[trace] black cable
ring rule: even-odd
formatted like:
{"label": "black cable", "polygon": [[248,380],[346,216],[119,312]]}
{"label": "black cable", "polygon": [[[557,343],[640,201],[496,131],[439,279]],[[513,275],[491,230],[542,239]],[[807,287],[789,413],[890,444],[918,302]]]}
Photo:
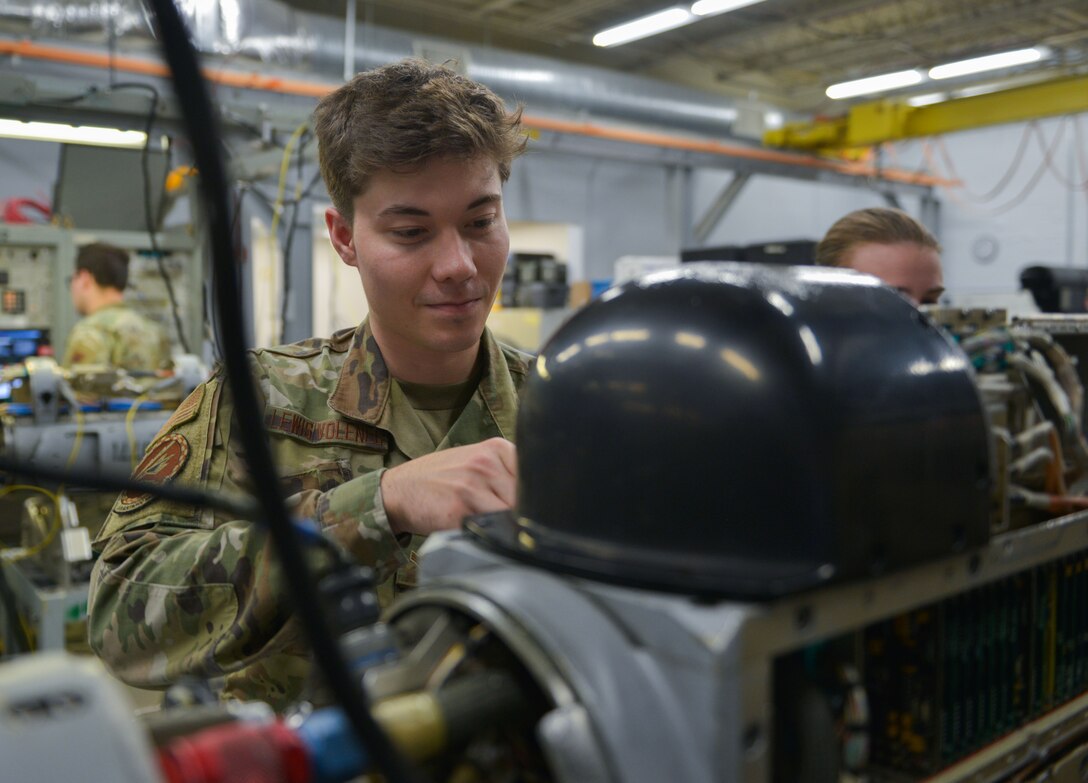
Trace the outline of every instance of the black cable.
{"label": "black cable", "polygon": [[[241,298],[232,251],[230,228],[231,221],[223,161],[220,154],[218,118],[211,105],[194,49],[173,0],[148,0],[155,13],[159,35],[193,149],[209,227],[209,235],[220,315],[227,378],[235,401],[234,413],[252,477],[273,477],[277,475],[263,425],[248,362],[239,302]],[[324,612],[319,594],[275,480],[253,481],[260,508],[281,565],[297,615],[308,636],[317,663],[364,747],[371,753],[377,768],[393,783],[415,780],[407,765],[372,716],[362,690],[343,659]]]}
{"label": "black cable", "polygon": [[[992,188],[983,194],[975,194],[963,188],[961,192],[968,200],[978,203],[986,203],[993,200],[1002,193],[1019,169],[1030,140],[1030,125],[1025,127],[1018,146],[1009,167]],[[954,179],[962,181],[954,166],[952,159],[942,139],[940,138],[938,148],[948,169],[950,176]]]}
{"label": "black cable", "polygon": [[99,92],[99,87],[92,85],[77,95],[54,98],[43,98],[35,100],[37,104],[49,106],[58,105],[68,105],[78,103]]}
{"label": "black cable", "polygon": [[[152,252],[160,275],[165,285],[178,337],[184,352],[191,353],[182,322],[173,285],[165,266],[162,252],[157,243],[154,217],[152,210],[152,188],[149,157],[152,140],[152,130],[160,101],[159,91],[153,85],[137,82],[123,82],[111,85],[111,90],[122,89],[135,89],[148,91],[151,97],[150,107],[145,123],[145,144],[141,153],[141,165],[143,178],[145,223],[149,238]],[[163,183],[159,182],[159,192],[163,191]]]}
{"label": "black cable", "polygon": [[109,13],[108,18],[107,42],[108,48],[108,81],[111,87],[114,86],[116,50],[117,40],[114,13]]}
{"label": "black cable", "polygon": [[322,176],[320,171],[317,171],[312,177],[310,181],[300,195],[300,201],[306,199],[312,194],[314,187],[322,181]]}
{"label": "black cable", "polygon": [[31,462],[19,462],[0,456],[0,474],[6,473],[15,476],[22,476],[36,481],[117,493],[128,491],[151,494],[159,498],[185,504],[218,509],[238,518],[255,519],[258,515],[258,507],[251,497],[236,495],[218,495],[177,484],[159,484],[140,481],[123,475],[93,474],[36,465]]}
{"label": "black cable", "polygon": [[3,606],[9,625],[12,629],[12,637],[15,638],[21,648],[20,652],[27,653],[32,652],[32,644],[28,634],[20,621],[20,616],[15,595],[8,582],[2,565],[0,565],[0,602]]}
{"label": "black cable", "polygon": [[[218,306],[214,293],[213,281],[206,280],[204,288],[205,306],[210,318],[210,329],[215,359],[221,362],[223,357],[223,349],[220,337],[220,319],[218,311]],[[241,219],[245,197],[252,189],[244,183],[237,188],[237,194],[234,202],[230,230],[231,240],[233,244],[233,258],[242,258],[243,238]]]}
{"label": "black cable", "polygon": [[[1072,119],[1072,115],[1065,115],[1060,118],[1053,140],[1048,142],[1042,129],[1037,123],[1032,123],[1034,135],[1044,159],[1045,164],[1055,178],[1067,189],[1075,192],[1088,190],[1088,178],[1084,181],[1068,180],[1054,162],[1054,158],[1064,134],[1066,124]],[[1070,143],[1075,144],[1077,139],[1073,138]]]}
{"label": "black cable", "polygon": [[317,172],[300,196],[292,213],[292,218],[289,224],[284,246],[284,251],[285,257],[289,257],[298,223],[298,211],[309,196],[315,183],[321,179],[320,172]]}
{"label": "black cable", "polygon": [[[305,199],[300,191],[299,196],[293,201],[291,218],[287,227],[283,253],[282,288],[280,320],[281,328],[279,338],[281,344],[286,342],[286,322],[288,306],[290,298],[291,276],[291,268],[290,257],[294,236],[298,223],[299,214]],[[304,160],[303,153],[306,142],[308,131],[304,131],[298,142],[297,157],[297,184],[301,184]]]}

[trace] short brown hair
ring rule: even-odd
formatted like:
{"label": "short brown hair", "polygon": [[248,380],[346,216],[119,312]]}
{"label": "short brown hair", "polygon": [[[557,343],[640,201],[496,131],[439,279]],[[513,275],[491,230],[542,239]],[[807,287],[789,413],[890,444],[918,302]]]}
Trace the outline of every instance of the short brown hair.
{"label": "short brown hair", "polygon": [[816,263],[825,266],[846,266],[852,249],[858,245],[869,243],[889,245],[903,243],[909,243],[934,250],[939,253],[941,249],[939,242],[927,228],[902,210],[887,208],[866,208],[849,213],[834,223],[816,247]]}
{"label": "short brown hair", "polygon": [[106,243],[98,242],[80,247],[76,259],[76,271],[85,270],[89,272],[99,286],[124,290],[127,285],[129,266],[129,255],[126,250]]}
{"label": "short brown hair", "polygon": [[527,139],[520,129],[521,108],[509,113],[501,99],[488,88],[461,75],[447,67],[412,59],[357,74],[352,80],[323,98],[314,112],[314,131],[319,143],[319,160],[321,172],[333,204],[345,219],[352,220],[354,198],[365,190],[370,177],[379,170],[411,170],[436,157],[449,156],[468,158],[484,155],[497,161],[502,182],[508,180],[512,160],[524,150]]}

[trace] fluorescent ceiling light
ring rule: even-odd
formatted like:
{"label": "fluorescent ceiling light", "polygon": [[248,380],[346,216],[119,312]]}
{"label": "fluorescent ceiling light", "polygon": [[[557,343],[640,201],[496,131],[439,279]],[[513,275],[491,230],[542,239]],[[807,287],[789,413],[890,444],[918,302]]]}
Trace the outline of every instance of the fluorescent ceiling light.
{"label": "fluorescent ceiling light", "polygon": [[691,10],[692,13],[699,16],[706,16],[724,13],[761,2],[764,0],[699,0],[692,5]]}
{"label": "fluorescent ceiling light", "polygon": [[1042,59],[1044,52],[1040,47],[1031,48],[995,54],[959,61],[937,66],[929,70],[928,74],[931,79],[943,79],[950,78],[1035,62]]}
{"label": "fluorescent ceiling light", "polygon": [[907,70],[840,83],[829,86],[826,90],[826,95],[833,99],[841,99],[916,85],[924,79],[921,72],[917,70]]}
{"label": "fluorescent ceiling light", "polygon": [[914,107],[918,107],[942,102],[948,99],[948,93],[937,92],[913,96],[906,100],[907,104]]}
{"label": "fluorescent ceiling light", "polygon": [[605,47],[618,45],[650,36],[691,23],[695,18],[689,11],[684,8],[677,6],[601,31],[593,37],[593,43],[598,46]]}
{"label": "fluorescent ceiling light", "polygon": [[1009,86],[1004,82],[999,81],[997,82],[989,82],[981,84],[975,84],[957,89],[954,93],[955,97],[960,98],[972,97],[982,95],[993,93],[1007,88]]}
{"label": "fluorescent ceiling light", "polygon": [[40,122],[25,122],[7,119],[0,119],[0,137],[42,141],[84,144],[102,146],[140,148],[145,145],[147,137],[145,133],[140,131],[123,131],[118,129],[92,126],[77,126]]}

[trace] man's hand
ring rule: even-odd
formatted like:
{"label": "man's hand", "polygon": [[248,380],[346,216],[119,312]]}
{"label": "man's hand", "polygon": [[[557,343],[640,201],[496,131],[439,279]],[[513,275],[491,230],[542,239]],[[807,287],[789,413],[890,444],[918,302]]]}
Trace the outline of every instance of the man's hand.
{"label": "man's hand", "polygon": [[456,529],[466,515],[491,512],[512,508],[515,504],[517,467],[515,446],[509,441],[496,437],[476,444],[439,451],[408,462],[386,471],[381,480],[382,497],[391,528],[395,534],[412,533],[424,535],[443,529]]}

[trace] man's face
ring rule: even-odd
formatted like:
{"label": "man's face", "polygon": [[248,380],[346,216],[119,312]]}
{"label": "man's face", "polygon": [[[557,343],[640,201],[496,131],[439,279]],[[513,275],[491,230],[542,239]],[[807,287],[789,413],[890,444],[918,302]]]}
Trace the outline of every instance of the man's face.
{"label": "man's face", "polygon": [[80,315],[84,316],[88,314],[88,294],[89,288],[94,282],[93,276],[86,269],[76,270],[70,280],[70,293],[73,306]]}
{"label": "man's face", "polygon": [[398,358],[417,363],[439,358],[441,354],[475,353],[506,265],[509,237],[501,200],[501,183],[497,162],[483,158],[437,158],[406,174],[384,170],[373,175],[366,190],[354,200],[353,222],[350,226],[334,208],[325,215],[331,238],[343,261],[358,269],[370,308],[371,327],[391,367]]}
{"label": "man's face", "polygon": [[884,244],[865,243],[854,247],[848,256],[846,266],[855,270],[876,276],[911,300],[916,305],[936,304],[944,289],[940,258],[935,250],[911,243]]}

